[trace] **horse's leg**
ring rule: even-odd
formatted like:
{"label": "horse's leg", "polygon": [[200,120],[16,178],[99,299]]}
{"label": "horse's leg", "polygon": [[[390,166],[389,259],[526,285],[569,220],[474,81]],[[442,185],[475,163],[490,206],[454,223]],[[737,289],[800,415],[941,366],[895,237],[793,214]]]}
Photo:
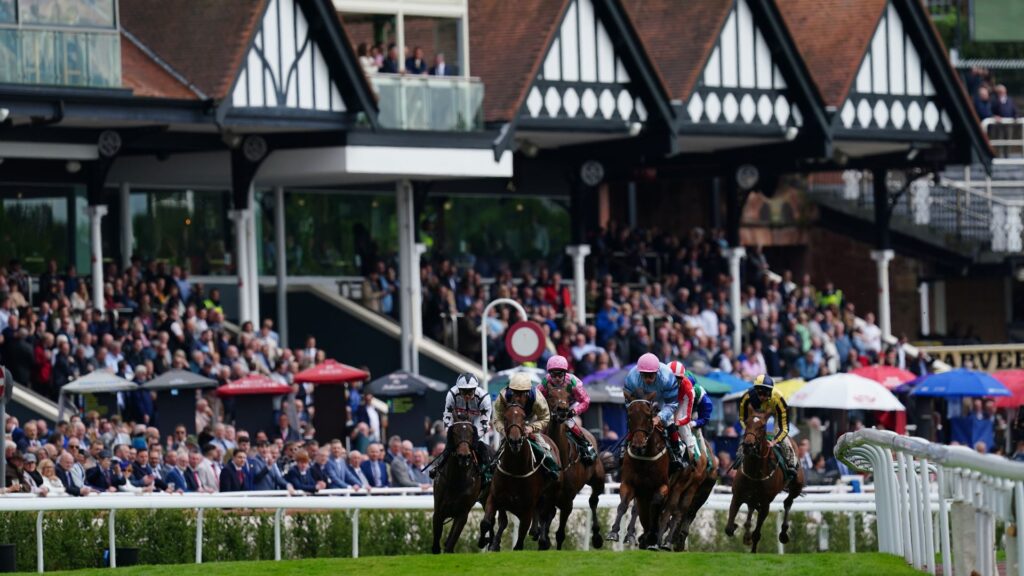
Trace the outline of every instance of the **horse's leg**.
{"label": "horse's leg", "polygon": [[704,479],[696,489],[694,497],[684,515],[678,534],[677,539],[679,543],[679,550],[685,550],[690,528],[698,512],[707,501],[713,490],[716,483],[716,479],[712,477]]}
{"label": "horse's leg", "polygon": [[459,537],[462,536],[462,529],[466,527],[466,521],[469,520],[469,510],[452,520],[452,527],[448,529],[448,537],[444,542],[444,551],[449,554],[455,551],[455,545],[459,543]]}
{"label": "horse's leg", "polygon": [[627,529],[627,534],[622,544],[629,545],[633,545],[637,544],[636,531],[636,526],[640,513],[639,504],[634,499],[629,523]]}
{"label": "horse's leg", "polygon": [[480,525],[480,534],[478,540],[478,548],[483,549],[492,539],[496,507],[493,496],[488,496],[485,508],[485,513]]}
{"label": "horse's leg", "polygon": [[556,531],[556,548],[561,551],[566,535],[566,527],[567,521],[572,511],[572,499],[569,499],[568,503],[564,502],[559,507],[559,525]]}
{"label": "horse's leg", "polygon": [[[751,536],[751,553],[756,553],[761,534],[762,526],[766,520],[769,513],[770,505],[770,500],[761,505],[757,510],[757,519],[756,526]],[[753,511],[749,516],[753,517]]]}
{"label": "horse's leg", "polygon": [[781,530],[779,536],[780,543],[787,544],[789,540],[788,529],[788,515],[793,501],[799,496],[802,491],[803,486],[799,479],[792,481],[788,489],[788,495],[784,502],[783,521]]}
{"label": "horse's leg", "polygon": [[[599,481],[592,480],[591,484],[592,492],[588,502],[590,507],[592,524],[591,527],[591,544],[593,548],[598,549],[602,548],[604,540],[601,535],[600,528],[600,518],[598,512],[599,497],[603,490],[603,479]],[[600,484],[601,490],[597,489]]]}
{"label": "horse's leg", "polygon": [[[523,549],[526,537],[527,537],[529,528],[533,520],[534,510],[526,506],[521,516],[517,515],[520,521],[517,537],[513,550],[518,551]],[[541,544],[543,544],[543,540],[540,540]],[[549,543],[547,547],[551,547]]]}
{"label": "horse's leg", "polygon": [[443,513],[441,509],[435,509],[433,516],[433,538],[431,550],[433,554],[439,554],[441,551],[440,541],[443,533],[444,519]]}
{"label": "horse's leg", "polygon": [[494,537],[491,538],[491,552],[497,552],[501,551],[501,538],[505,533],[505,529],[508,528],[508,512],[504,510],[498,513],[498,528],[494,533]]}
{"label": "horse's leg", "polygon": [[632,498],[632,490],[628,484],[620,484],[620,502],[617,508],[616,516],[611,526],[610,531],[607,536],[608,541],[618,541],[619,537],[619,528],[621,520],[627,509]]}
{"label": "horse's leg", "polygon": [[747,516],[744,525],[744,532],[743,541],[745,545],[749,545],[751,542],[751,527],[754,516],[755,510],[752,503],[748,501],[747,506]]}
{"label": "horse's leg", "polygon": [[742,503],[739,497],[734,490],[730,505],[729,513],[725,529],[725,532],[728,537],[734,536],[737,526],[735,522],[735,519]]}

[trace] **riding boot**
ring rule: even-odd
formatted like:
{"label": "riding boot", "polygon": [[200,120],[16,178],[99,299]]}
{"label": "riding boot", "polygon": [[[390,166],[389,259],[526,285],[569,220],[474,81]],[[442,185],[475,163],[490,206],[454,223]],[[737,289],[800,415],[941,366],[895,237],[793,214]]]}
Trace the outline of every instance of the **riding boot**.
{"label": "riding boot", "polygon": [[684,455],[685,449],[677,427],[671,424],[666,430],[667,440],[670,456],[670,472],[687,468],[690,464]]}
{"label": "riding boot", "polygon": [[573,427],[575,428],[570,428],[570,435],[580,452],[580,458],[584,465],[588,466],[594,463],[597,455],[593,446],[579,430],[580,429]]}
{"label": "riding boot", "polygon": [[482,486],[485,486],[489,484],[493,475],[493,467],[490,455],[490,451],[485,443],[478,441],[475,446],[475,451],[477,458],[482,479]]}

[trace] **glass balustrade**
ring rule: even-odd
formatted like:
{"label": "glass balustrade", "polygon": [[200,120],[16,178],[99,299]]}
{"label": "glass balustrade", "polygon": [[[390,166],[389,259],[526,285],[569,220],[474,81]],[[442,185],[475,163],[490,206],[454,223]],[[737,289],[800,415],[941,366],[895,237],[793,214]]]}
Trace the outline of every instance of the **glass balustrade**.
{"label": "glass balustrade", "polygon": [[121,87],[121,71],[119,38],[116,32],[0,27],[0,83],[31,84],[94,87]]}
{"label": "glass balustrade", "polygon": [[478,78],[464,77],[417,76],[389,74],[372,74],[370,79],[378,98],[380,124],[387,128],[411,130],[458,131],[476,131],[483,129],[483,116],[482,109],[484,86]]}

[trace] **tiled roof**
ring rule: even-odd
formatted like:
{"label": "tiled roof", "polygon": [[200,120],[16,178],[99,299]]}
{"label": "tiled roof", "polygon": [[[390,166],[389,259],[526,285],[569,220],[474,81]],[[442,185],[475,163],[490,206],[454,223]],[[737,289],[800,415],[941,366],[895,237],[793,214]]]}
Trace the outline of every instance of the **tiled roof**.
{"label": "tiled roof", "polygon": [[888,0],[780,0],[777,5],[789,30],[826,105],[840,107],[854,80]]}
{"label": "tiled roof", "polygon": [[486,88],[484,100],[484,115],[486,123],[511,120],[518,111],[536,75],[546,50],[558,28],[568,0],[474,0],[469,3],[471,74],[481,78]]}
{"label": "tiled roof", "polygon": [[623,0],[623,4],[639,35],[650,58],[659,71],[671,98],[684,100],[688,97],[694,86],[733,4],[732,0]]}
{"label": "tiled roof", "polygon": [[223,99],[228,95],[254,32],[259,25],[267,0],[131,0],[120,4],[121,25],[201,91],[215,99]]}
{"label": "tiled roof", "polygon": [[131,89],[135,96],[168,98],[175,99],[198,99],[197,95],[159,63],[155,61],[128,37],[122,35],[121,42],[121,53],[122,81],[124,86]]}

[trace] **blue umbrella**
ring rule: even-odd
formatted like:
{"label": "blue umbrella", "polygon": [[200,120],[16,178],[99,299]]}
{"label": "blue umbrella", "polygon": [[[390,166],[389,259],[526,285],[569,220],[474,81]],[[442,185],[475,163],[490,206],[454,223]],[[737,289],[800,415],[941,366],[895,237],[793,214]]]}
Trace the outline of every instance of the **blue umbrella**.
{"label": "blue umbrella", "polygon": [[1011,392],[1001,383],[987,373],[960,368],[939,374],[932,374],[923,376],[910,383],[915,384],[911,396],[940,397],[965,397],[1011,396]]}
{"label": "blue umbrella", "polygon": [[751,387],[752,383],[744,380],[731,374],[719,371],[712,371],[706,375],[698,378],[700,379],[705,378],[713,380],[729,387],[730,389],[728,393],[732,393],[744,391]]}

